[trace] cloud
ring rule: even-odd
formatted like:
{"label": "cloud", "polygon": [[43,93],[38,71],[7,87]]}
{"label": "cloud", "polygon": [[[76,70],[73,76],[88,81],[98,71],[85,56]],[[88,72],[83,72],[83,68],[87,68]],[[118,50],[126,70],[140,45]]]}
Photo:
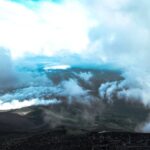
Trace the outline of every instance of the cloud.
{"label": "cloud", "polygon": [[108,82],[101,84],[101,86],[99,88],[99,94],[100,98],[102,98],[104,100],[108,100],[109,102],[113,102],[113,100],[118,99],[118,100],[135,101],[140,101],[144,103],[145,105],[149,104],[147,102],[142,99],[144,99],[143,94],[144,90],[140,87],[135,85],[133,87],[132,84],[128,83],[128,80],[124,80],[122,81],[118,81]]}
{"label": "cloud", "polygon": [[139,132],[150,133],[150,120],[149,115],[146,120],[146,121],[143,122],[137,125],[138,126],[134,129]]}
{"label": "cloud", "polygon": [[33,99],[20,101],[20,98],[19,100],[11,99],[11,101],[9,102],[5,102],[2,100],[0,100],[0,111],[5,111],[9,110],[18,109],[25,107],[29,107],[35,105],[47,105],[60,103],[60,101],[56,99],[45,100],[43,99]]}
{"label": "cloud", "polygon": [[50,1],[44,1],[32,3],[28,2],[29,3],[23,3],[19,2],[17,3],[10,1],[1,1],[0,4],[0,45],[8,48],[12,50],[11,51],[13,58],[22,56],[27,53],[34,54],[46,55],[50,56],[58,53],[63,50],[68,50],[74,52],[74,51],[79,52],[84,49],[85,49],[89,41],[88,38],[88,30],[90,22],[87,17],[87,13],[78,1],[71,2],[67,1],[60,4],[53,3]]}
{"label": "cloud", "polygon": [[1,97],[0,95],[0,99],[4,101],[10,101],[14,99],[22,100],[26,99],[41,98],[47,97],[47,98],[51,96],[53,95],[51,94],[56,94],[56,96],[59,91],[59,89],[55,87],[52,87],[48,86],[50,87],[42,86],[38,86],[36,87],[29,87],[18,89],[14,91],[9,93],[8,91],[7,93],[2,95]]}
{"label": "cloud", "polygon": [[88,93],[87,90],[85,90],[81,87],[77,81],[78,80],[72,79],[68,79],[70,80],[63,81],[61,84],[61,85],[63,89],[63,92],[62,90],[61,95],[69,96],[73,97],[77,97],[86,95]]}
{"label": "cloud", "polygon": [[10,51],[9,50],[2,47],[0,47],[0,93],[3,89],[8,88],[15,86],[16,82],[17,82],[16,77],[16,75],[13,64],[11,57]]}
{"label": "cloud", "polygon": [[143,132],[149,133],[150,131],[150,123],[149,123],[145,124],[145,125],[142,129]]}
{"label": "cloud", "polygon": [[[0,59],[0,70],[4,73],[0,75],[0,82],[2,82],[2,78],[8,78],[16,82],[12,84],[21,87],[23,92],[30,90],[34,87],[41,90],[38,94],[43,94],[43,93],[39,85],[47,87],[51,84],[46,75],[37,71],[39,69],[31,69],[33,61],[26,66],[25,63],[25,70],[17,73],[17,81],[11,79],[14,75],[13,67],[16,62],[20,68],[25,62],[20,63],[23,59],[17,62],[14,58],[29,56],[37,56],[37,55],[56,57],[62,55],[61,63],[65,62],[67,57],[67,65],[71,64],[73,59],[73,64],[83,65],[87,62],[87,64],[111,64],[120,68],[123,73],[122,75],[126,81],[119,81],[102,84],[99,89],[99,94],[102,99],[105,98],[112,100],[114,96],[118,97],[120,99],[140,99],[145,105],[149,104],[150,99],[148,94],[150,91],[150,65],[149,61],[150,55],[149,51],[150,47],[149,41],[150,37],[150,29],[149,22],[150,12],[148,7],[150,3],[146,0],[128,1],[130,0],[94,0],[72,1],[66,0],[61,3],[57,4],[50,1],[44,1],[25,4],[21,2],[3,1],[0,2],[0,45],[9,48],[12,56],[4,50],[1,50]],[[83,89],[77,81],[72,79],[61,83],[60,88],[65,90],[60,94],[71,96],[79,96],[87,94],[87,90]],[[91,75],[83,73],[79,76],[85,80],[89,80]],[[76,52],[80,56],[76,60],[75,57]],[[46,60],[46,64],[50,61]],[[58,58],[57,61],[61,61]],[[38,63],[34,66],[38,66]],[[21,92],[18,89],[17,92]]]}
{"label": "cloud", "polygon": [[[150,88],[149,82],[150,80],[149,72],[150,72],[149,60],[150,54],[149,52],[150,46],[148,41],[150,33],[150,29],[148,25],[150,23],[146,20],[149,18],[149,10],[148,6],[149,2],[145,0],[134,1],[122,0],[118,2],[117,0],[112,0],[110,1],[93,1],[89,7],[93,13],[97,21],[97,27],[93,28],[90,32],[90,38],[91,38],[90,42],[89,51],[88,51],[91,55],[88,57],[95,57],[95,60],[99,59],[104,63],[111,63],[116,66],[119,66],[124,72],[123,76],[126,80],[126,82],[128,89],[123,90],[119,95],[124,95],[128,99],[140,99],[146,106],[150,100],[148,95]],[[100,95],[104,95],[104,92],[108,99],[112,99],[111,97],[113,96],[117,88],[118,91],[120,87],[114,83],[107,88],[106,92],[101,90]],[[106,84],[105,86],[100,88],[105,88]]]}
{"label": "cloud", "polygon": [[77,73],[74,74],[83,80],[87,82],[93,77],[93,74],[90,72],[80,72],[79,74]]}

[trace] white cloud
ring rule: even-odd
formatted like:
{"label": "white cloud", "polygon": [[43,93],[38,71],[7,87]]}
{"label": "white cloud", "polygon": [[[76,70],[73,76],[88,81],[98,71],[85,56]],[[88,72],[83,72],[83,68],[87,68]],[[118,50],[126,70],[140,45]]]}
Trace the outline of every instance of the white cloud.
{"label": "white cloud", "polygon": [[93,76],[94,75],[90,72],[82,72],[78,73],[73,73],[80,78],[85,81],[89,81]]}
{"label": "white cloud", "polygon": [[89,41],[88,36],[89,22],[88,18],[87,13],[81,5],[77,2],[67,2],[60,5],[55,4],[51,2],[42,2],[32,6],[33,8],[31,9],[20,3],[16,3],[9,1],[1,1],[0,4],[0,45],[7,47],[11,50],[13,58],[14,57],[22,56],[25,53],[52,55],[58,51],[65,49],[72,51],[76,51],[77,52],[85,49]]}
{"label": "white cloud", "polygon": [[55,99],[46,100],[42,99],[34,99],[19,101],[21,100],[16,100],[12,99],[11,102],[5,102],[1,100],[0,101],[0,111],[10,110],[15,109],[19,109],[25,107],[27,107],[35,105],[47,105],[60,103],[60,101]]}
{"label": "white cloud", "polygon": [[63,95],[67,96],[71,96],[72,97],[73,96],[78,97],[79,96],[83,96],[87,94],[87,91],[82,88],[75,79],[68,79],[70,80],[63,81],[61,84],[61,85],[63,89],[61,93]]}
{"label": "white cloud", "polygon": [[35,87],[31,86],[29,87],[23,88],[16,90],[13,92],[8,93],[7,91],[7,93],[0,96],[0,99],[4,101],[10,101],[14,99],[24,100],[25,99],[40,98],[49,97],[53,94],[56,94],[60,92],[60,89],[56,87],[46,86],[39,86]]}

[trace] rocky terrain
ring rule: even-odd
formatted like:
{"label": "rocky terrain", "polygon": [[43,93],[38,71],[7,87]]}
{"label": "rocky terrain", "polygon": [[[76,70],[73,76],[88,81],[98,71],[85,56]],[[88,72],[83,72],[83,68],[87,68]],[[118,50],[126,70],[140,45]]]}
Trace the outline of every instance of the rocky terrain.
{"label": "rocky terrain", "polygon": [[96,132],[92,132],[81,134],[71,135],[66,132],[65,128],[43,132],[37,133],[14,133],[0,134],[0,149],[5,150],[58,150],[109,150],[129,150],[127,149],[134,150],[149,150],[150,148],[150,134],[139,133],[121,132],[105,132],[107,131],[100,132],[94,131]]}

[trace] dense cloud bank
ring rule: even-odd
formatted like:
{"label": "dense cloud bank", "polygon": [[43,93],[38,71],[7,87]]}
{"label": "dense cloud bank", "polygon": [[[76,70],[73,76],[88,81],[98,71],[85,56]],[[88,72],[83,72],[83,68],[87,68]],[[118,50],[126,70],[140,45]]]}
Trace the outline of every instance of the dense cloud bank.
{"label": "dense cloud bank", "polygon": [[[123,69],[125,73],[123,75],[127,82],[132,82],[135,86],[133,90],[131,85],[127,85],[134,93],[139,90],[142,96],[142,100],[145,104],[149,104],[149,96],[146,94],[150,91],[149,82],[149,55],[150,57],[149,48],[149,35],[150,30],[148,21],[150,16],[149,7],[149,2],[146,0],[131,1],[127,0],[112,0],[76,1],[72,1],[66,0],[54,2],[54,1],[44,1],[37,1],[39,2],[31,1],[26,2],[20,1],[1,1],[0,14],[1,14],[0,25],[0,45],[10,49],[13,59],[16,59],[25,55],[44,55],[53,57],[62,56],[71,56],[72,58],[63,61],[69,64],[72,64],[72,60],[79,65],[79,61],[83,62],[82,60],[95,64],[106,64],[110,63]],[[11,59],[5,58],[5,62],[1,60],[1,65],[5,64],[11,67]],[[86,75],[83,74],[79,75],[86,79],[90,78],[90,73]],[[74,55],[75,54],[79,55],[80,60],[75,60]],[[8,71],[1,67],[3,74]],[[130,91],[123,91],[125,96],[125,92],[129,95]],[[8,73],[12,74],[11,68]]]}

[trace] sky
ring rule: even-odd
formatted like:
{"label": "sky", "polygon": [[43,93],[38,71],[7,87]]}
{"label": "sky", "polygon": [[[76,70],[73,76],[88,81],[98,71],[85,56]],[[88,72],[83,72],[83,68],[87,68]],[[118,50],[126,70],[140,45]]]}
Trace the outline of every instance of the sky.
{"label": "sky", "polygon": [[53,1],[6,1],[8,0],[0,2],[0,33],[1,33],[0,40],[1,41],[0,45],[9,48],[11,51],[13,58],[17,58],[22,56],[28,53],[32,54],[45,55],[51,56],[58,53],[63,50],[74,52],[74,51],[79,52],[86,48],[89,41],[88,36],[88,31],[90,27],[90,21],[88,18],[87,13],[78,1],[69,1],[65,2]]}
{"label": "sky", "polygon": [[[72,64],[72,60],[76,64],[81,64],[86,61],[93,64],[111,64],[122,69],[123,71],[122,75],[125,79],[122,84],[116,82],[108,83],[99,87],[100,97],[103,92],[108,93],[119,88],[123,89],[118,95],[118,97],[137,97],[137,93],[140,93],[138,97],[145,105],[149,105],[150,101],[149,95],[150,91],[150,46],[149,42],[150,34],[150,8],[149,10],[150,1],[146,0],[78,0],[19,0],[0,0],[0,45],[1,49],[0,60],[1,71],[0,80],[2,81],[5,76],[11,80],[14,76],[13,69],[14,64],[23,65],[27,56],[37,57],[37,63],[39,56],[54,58],[61,57],[67,59],[61,59],[61,65],[68,65]],[[28,64],[28,67],[33,68],[33,62]],[[71,79],[71,83],[75,83]],[[101,91],[104,87],[105,91]],[[128,86],[128,90],[124,89]],[[30,79],[34,79],[31,76]],[[44,84],[45,82],[45,76],[44,78]]]}
{"label": "sky", "polygon": [[0,46],[10,49],[13,60],[28,54],[37,55],[56,56],[62,54],[68,55],[69,53],[78,54],[85,58],[97,61],[100,63],[116,63],[116,65],[136,65],[138,59],[139,62],[147,61],[149,57],[149,41],[148,43],[149,35],[149,21],[150,14],[148,6],[149,2],[146,0],[93,0],[92,2],[88,0],[47,0],[30,0],[26,1],[22,0],[1,0],[0,5]]}

